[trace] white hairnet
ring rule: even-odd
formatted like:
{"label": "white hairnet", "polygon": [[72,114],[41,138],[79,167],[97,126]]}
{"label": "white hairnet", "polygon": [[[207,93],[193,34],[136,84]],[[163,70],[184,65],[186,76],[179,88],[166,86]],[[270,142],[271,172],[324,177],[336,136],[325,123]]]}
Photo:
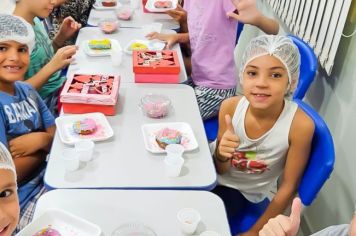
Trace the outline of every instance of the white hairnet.
{"label": "white hairnet", "polygon": [[0,142],[0,169],[3,169],[10,170],[14,173],[15,179],[16,177],[16,172],[14,163],[11,155],[5,145]]}
{"label": "white hairnet", "polygon": [[248,63],[256,58],[261,56],[268,55],[273,56],[280,60],[287,70],[289,82],[288,94],[293,93],[297,85],[299,78],[300,55],[298,49],[291,39],[285,36],[271,35],[262,35],[252,39],[246,48],[241,61],[241,65],[239,69],[240,82],[242,85],[243,73]]}
{"label": "white hairnet", "polygon": [[26,44],[27,45],[29,49],[29,53],[31,53],[32,49],[34,48],[35,42],[35,37],[33,29],[31,25],[22,18],[17,16],[6,14],[0,14],[0,42],[9,41],[15,41],[22,44]]}

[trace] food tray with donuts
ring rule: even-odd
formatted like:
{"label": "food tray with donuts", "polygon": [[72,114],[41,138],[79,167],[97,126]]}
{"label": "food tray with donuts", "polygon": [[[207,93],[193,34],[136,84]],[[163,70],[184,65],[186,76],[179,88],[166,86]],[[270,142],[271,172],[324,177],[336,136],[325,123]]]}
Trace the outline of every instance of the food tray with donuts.
{"label": "food tray with donuts", "polygon": [[148,0],[145,5],[145,8],[150,12],[164,12],[168,10],[172,10],[176,8],[177,6],[178,1],[176,0]]}
{"label": "food tray with donuts", "polygon": [[65,113],[72,113],[77,114],[100,111],[106,115],[115,115],[116,105],[119,93],[120,80],[120,76],[106,75],[75,74],[69,77],[66,82],[60,95],[60,100],[62,104],[63,109]]}
{"label": "food tray with donuts", "polygon": [[188,123],[182,122],[171,122],[167,123],[158,123],[141,125],[145,146],[147,150],[153,153],[165,153],[165,147],[169,144],[181,144],[185,149],[185,151],[190,151],[198,148],[198,144],[194,135],[193,131],[191,127]]}
{"label": "food tray with donuts", "polygon": [[66,144],[71,145],[80,140],[87,139],[94,141],[101,141],[106,140],[113,136],[113,131],[104,114],[98,112],[94,113],[90,113],[75,115],[65,115],[59,117],[55,120],[59,136],[62,142]]}
{"label": "food tray with donuts", "polygon": [[121,4],[116,0],[96,0],[94,4],[93,3],[93,8],[97,10],[112,10],[117,8],[121,6]]}
{"label": "food tray with donuts", "polygon": [[74,215],[68,212],[58,209],[50,209],[45,211],[42,215],[35,219],[29,224],[21,231],[16,236],[73,236],[78,235],[93,236],[97,236],[101,235],[101,230],[99,226],[84,219]]}

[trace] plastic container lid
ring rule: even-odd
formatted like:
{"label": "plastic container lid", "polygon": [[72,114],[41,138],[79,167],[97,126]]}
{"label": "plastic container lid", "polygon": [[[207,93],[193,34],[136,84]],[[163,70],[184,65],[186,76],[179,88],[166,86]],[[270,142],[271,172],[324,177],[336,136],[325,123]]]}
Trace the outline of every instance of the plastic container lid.
{"label": "plastic container lid", "polygon": [[162,118],[166,116],[167,116],[171,107],[171,102],[169,98],[163,95],[153,94],[147,94],[141,100],[141,102],[140,106],[144,114],[151,118]]}
{"label": "plastic container lid", "polygon": [[111,236],[131,236],[135,235],[144,236],[156,236],[155,232],[150,228],[139,222],[131,222],[133,223],[128,223],[120,226],[115,230],[114,231]]}
{"label": "plastic container lid", "polygon": [[120,25],[117,19],[109,18],[108,19],[104,19],[100,21],[99,21],[98,25],[103,32],[107,34],[109,34],[115,32],[120,26]]}

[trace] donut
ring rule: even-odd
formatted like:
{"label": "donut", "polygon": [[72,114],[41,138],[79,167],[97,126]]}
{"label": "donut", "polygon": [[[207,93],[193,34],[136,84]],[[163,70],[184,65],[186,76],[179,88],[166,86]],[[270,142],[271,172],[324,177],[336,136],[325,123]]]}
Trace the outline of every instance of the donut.
{"label": "donut", "polygon": [[131,49],[132,50],[144,50],[148,48],[147,45],[144,44],[139,42],[134,42],[136,43],[132,43],[130,47]]}
{"label": "donut", "polygon": [[94,133],[96,129],[96,124],[94,120],[90,118],[84,118],[84,119],[77,121],[74,122],[73,127],[74,132],[81,135],[88,135]]}
{"label": "donut", "polygon": [[107,7],[111,7],[116,6],[117,2],[116,0],[103,0],[102,3],[103,6]]}
{"label": "donut", "polygon": [[154,7],[157,8],[171,8],[172,6],[172,2],[170,1],[157,1],[154,3]]}
{"label": "donut", "polygon": [[35,233],[33,236],[61,236],[61,234],[56,230],[50,227],[46,227],[42,229]]}
{"label": "donut", "polygon": [[167,145],[172,144],[181,144],[182,138],[182,134],[180,131],[173,129],[168,128],[164,128],[160,130],[159,130],[156,135],[156,141],[160,148],[165,149]]}

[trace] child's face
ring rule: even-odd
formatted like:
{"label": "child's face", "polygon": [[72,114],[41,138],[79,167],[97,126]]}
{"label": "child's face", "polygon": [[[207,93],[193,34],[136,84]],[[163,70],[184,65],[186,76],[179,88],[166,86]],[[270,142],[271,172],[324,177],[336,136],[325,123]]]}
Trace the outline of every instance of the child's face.
{"label": "child's face", "polygon": [[3,42],[0,42],[0,83],[2,82],[9,83],[13,83],[14,81],[23,80],[24,74],[26,73],[30,61],[28,48],[27,46],[14,41],[7,41]]}
{"label": "child's face", "polygon": [[44,18],[48,17],[49,15],[53,10],[57,3],[57,0],[20,0],[20,2],[22,1],[26,1],[26,9],[30,12],[35,16],[39,17]]}
{"label": "child's face", "polygon": [[262,109],[267,109],[273,106],[282,102],[286,93],[288,85],[288,75],[287,71],[285,67],[280,60],[273,56],[265,55],[256,58],[249,62],[246,67],[243,74],[243,91],[245,96],[249,101],[251,106],[255,108]]}
{"label": "child's face", "polygon": [[19,219],[19,212],[20,212],[18,199],[17,190],[14,173],[10,170],[0,169],[0,236],[11,236],[11,235],[15,229]]}

